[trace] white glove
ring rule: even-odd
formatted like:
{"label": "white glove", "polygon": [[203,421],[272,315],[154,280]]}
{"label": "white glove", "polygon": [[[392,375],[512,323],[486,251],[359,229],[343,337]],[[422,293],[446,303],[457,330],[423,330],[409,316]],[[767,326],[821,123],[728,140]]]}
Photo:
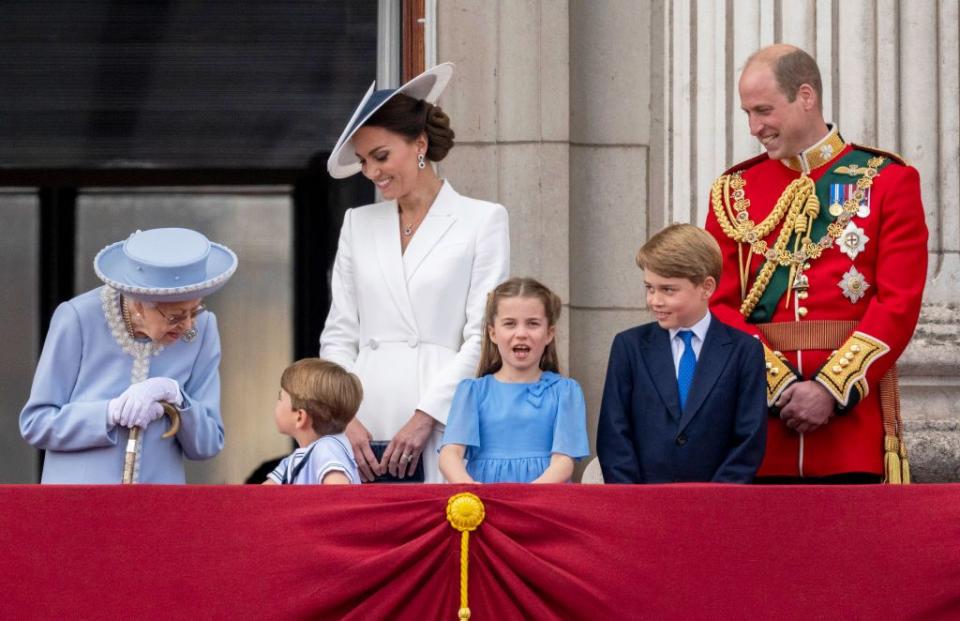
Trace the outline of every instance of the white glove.
{"label": "white glove", "polygon": [[162,417],[164,413],[163,406],[157,402],[153,402],[146,408],[135,411],[131,417],[128,426],[129,428],[138,427],[145,429],[152,422]]}
{"label": "white glove", "polygon": [[163,415],[162,406],[157,402],[166,401],[178,406],[182,405],[183,399],[179,389],[179,384],[173,379],[157,376],[132,385],[118,397],[110,401],[108,405],[108,420],[113,423],[130,428],[137,426],[144,428],[150,423]]}

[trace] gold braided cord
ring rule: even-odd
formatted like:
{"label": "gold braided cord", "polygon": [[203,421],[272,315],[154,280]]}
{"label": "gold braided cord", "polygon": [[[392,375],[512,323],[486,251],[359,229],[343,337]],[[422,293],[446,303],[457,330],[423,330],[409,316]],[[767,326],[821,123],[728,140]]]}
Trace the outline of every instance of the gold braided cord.
{"label": "gold braided cord", "polygon": [[[796,234],[793,251],[794,256],[801,250],[802,246],[809,243],[813,225],[820,212],[820,202],[816,192],[815,183],[813,190],[810,194],[805,202],[801,212],[796,221],[794,227]],[[803,266],[797,264],[791,263],[788,279],[788,283],[794,284],[798,275],[802,274]],[[784,296],[785,300],[785,308],[789,308],[792,296],[788,294]]]}
{"label": "gold braided cord", "polygon": [[779,263],[778,258],[784,255],[793,255],[785,249],[795,231],[797,221],[804,209],[808,199],[811,195],[815,195],[815,183],[808,177],[804,175],[791,183],[778,200],[778,205],[785,200],[789,200],[789,210],[772,249],[766,252],[768,258],[762,267],[741,306],[740,311],[743,316],[749,316],[755,308],[768,285]]}
{"label": "gold braided cord", "polygon": [[[792,202],[792,193],[796,191],[800,179],[796,180],[789,185],[769,215],[758,225],[748,218],[742,221],[738,215],[733,214],[730,205],[729,186],[737,186],[735,192],[742,192],[745,182],[738,172],[731,175],[722,175],[714,183],[711,190],[711,201],[713,209],[722,230],[728,237],[738,242],[752,244],[770,234],[773,230],[782,220]],[[738,199],[735,206],[738,213],[748,213],[744,211],[750,202]],[[731,222],[731,216],[738,222]]]}
{"label": "gold braided cord", "polygon": [[[743,316],[750,316],[770,282],[777,266],[791,266],[791,283],[802,274],[806,261],[819,258],[825,250],[831,247],[858,210],[867,190],[871,187],[885,158],[875,157],[869,160],[861,178],[856,182],[856,191],[844,202],[841,215],[828,226],[826,235],[814,243],[810,238],[812,225],[819,215],[820,206],[815,183],[805,174],[790,183],[781,195],[770,215],[757,226],[746,215],[745,206],[750,204],[740,193],[744,184],[738,173],[722,176],[715,181],[711,190],[712,208],[723,233],[736,242],[750,244],[750,254],[762,254],[766,259],[749,291],[743,298],[740,311]],[[769,248],[764,239],[781,220],[783,224],[773,247]],[[735,217],[730,206],[729,184],[738,183],[738,190]],[[745,265],[741,265],[741,288],[743,293],[748,276],[746,268],[749,264],[748,258]],[[787,249],[790,238],[796,233],[799,237],[792,252]],[[737,220],[736,224],[731,221],[731,215]]]}
{"label": "gold braided cord", "polygon": [[460,575],[460,607],[458,613],[458,621],[469,621],[471,614],[468,604],[468,580],[469,536],[470,531],[476,530],[485,518],[485,508],[481,500],[472,493],[465,492],[456,494],[448,499],[446,510],[446,517],[453,528],[461,532]]}
{"label": "gold braided cord", "polygon": [[904,431],[900,405],[900,396],[897,367],[893,365],[881,379],[878,390],[885,433],[884,447],[885,451],[884,460],[885,482],[891,484],[911,484],[911,475],[907,450],[903,435]]}
{"label": "gold braided cord", "polygon": [[458,617],[459,621],[466,621],[470,619],[471,613],[468,603],[468,576],[469,532],[464,530],[461,534],[461,548],[460,571],[461,578],[460,585],[460,608],[458,611]]}

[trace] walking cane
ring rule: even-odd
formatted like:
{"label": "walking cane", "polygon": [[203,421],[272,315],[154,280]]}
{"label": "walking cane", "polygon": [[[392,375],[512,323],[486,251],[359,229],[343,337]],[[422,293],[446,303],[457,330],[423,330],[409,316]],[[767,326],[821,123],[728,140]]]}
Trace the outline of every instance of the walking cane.
{"label": "walking cane", "polygon": [[[122,481],[123,484],[134,484],[134,472],[138,454],[137,446],[141,430],[139,427],[133,427],[130,431],[126,448],[123,470]],[[167,402],[160,402],[166,416],[170,417],[171,423],[170,429],[160,437],[167,439],[174,436],[180,428],[180,412],[175,406]]]}

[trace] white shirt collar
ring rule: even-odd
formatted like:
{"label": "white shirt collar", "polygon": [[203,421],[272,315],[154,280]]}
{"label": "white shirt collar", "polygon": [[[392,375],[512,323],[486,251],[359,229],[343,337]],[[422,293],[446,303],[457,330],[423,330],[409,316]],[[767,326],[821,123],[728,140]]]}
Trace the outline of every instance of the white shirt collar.
{"label": "white shirt collar", "polygon": [[711,321],[711,314],[708,310],[704,317],[692,326],[670,329],[669,333],[671,341],[676,337],[678,333],[684,330],[691,330],[698,339],[703,343]]}

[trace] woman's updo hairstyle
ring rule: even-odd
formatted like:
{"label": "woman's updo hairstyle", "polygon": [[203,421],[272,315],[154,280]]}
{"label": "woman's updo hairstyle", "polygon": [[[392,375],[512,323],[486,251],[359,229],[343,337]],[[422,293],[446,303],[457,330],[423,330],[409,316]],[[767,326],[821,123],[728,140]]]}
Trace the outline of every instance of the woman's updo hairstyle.
{"label": "woman's updo hairstyle", "polygon": [[426,158],[435,162],[440,162],[454,145],[455,134],[450,125],[450,120],[440,107],[401,93],[393,96],[365,122],[363,126],[373,126],[380,127],[401,135],[411,141],[425,132],[428,143]]}

